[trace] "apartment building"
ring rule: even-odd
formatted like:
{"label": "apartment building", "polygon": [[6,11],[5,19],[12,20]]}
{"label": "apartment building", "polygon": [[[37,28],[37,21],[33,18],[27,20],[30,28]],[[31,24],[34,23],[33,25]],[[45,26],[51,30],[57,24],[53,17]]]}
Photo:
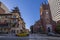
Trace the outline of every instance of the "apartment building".
{"label": "apartment building", "polygon": [[20,31],[24,31],[25,27],[25,23],[22,17],[21,18],[21,13],[19,12],[19,8],[18,7],[14,7],[14,8],[11,13],[6,6],[1,2],[0,3],[0,33],[15,33],[16,34],[22,32]]}

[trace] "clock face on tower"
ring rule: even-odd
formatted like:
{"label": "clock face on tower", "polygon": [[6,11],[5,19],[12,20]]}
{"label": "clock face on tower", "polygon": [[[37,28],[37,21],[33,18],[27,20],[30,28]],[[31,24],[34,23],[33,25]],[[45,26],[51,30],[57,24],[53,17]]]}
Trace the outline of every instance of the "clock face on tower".
{"label": "clock face on tower", "polygon": [[49,18],[49,15],[47,10],[46,12],[46,16],[45,14],[46,18]]}

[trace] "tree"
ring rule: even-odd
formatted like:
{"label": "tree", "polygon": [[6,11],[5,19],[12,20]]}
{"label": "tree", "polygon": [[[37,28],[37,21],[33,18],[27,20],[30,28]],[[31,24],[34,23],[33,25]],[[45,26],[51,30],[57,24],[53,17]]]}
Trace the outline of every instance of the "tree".
{"label": "tree", "polygon": [[60,25],[59,23],[56,27],[56,32],[59,33],[60,33]]}
{"label": "tree", "polygon": [[33,32],[33,24],[30,28],[31,32],[32,34]]}
{"label": "tree", "polygon": [[43,33],[43,29],[44,30],[42,26],[39,27],[39,32],[42,33]]}

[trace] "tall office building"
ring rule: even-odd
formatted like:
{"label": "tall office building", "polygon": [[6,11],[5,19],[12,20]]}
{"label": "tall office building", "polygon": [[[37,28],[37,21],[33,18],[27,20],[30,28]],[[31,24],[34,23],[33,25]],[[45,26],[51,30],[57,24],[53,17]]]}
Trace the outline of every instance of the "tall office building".
{"label": "tall office building", "polygon": [[51,12],[52,16],[52,19],[55,21],[59,21],[60,19],[60,0],[48,0],[50,7]]}

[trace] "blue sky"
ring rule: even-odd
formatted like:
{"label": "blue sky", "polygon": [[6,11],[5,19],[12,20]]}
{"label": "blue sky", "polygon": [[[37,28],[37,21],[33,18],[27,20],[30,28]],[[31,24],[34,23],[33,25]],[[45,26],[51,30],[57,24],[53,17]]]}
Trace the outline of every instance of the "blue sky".
{"label": "blue sky", "polygon": [[40,19],[40,7],[42,2],[46,1],[48,0],[0,0],[2,2],[10,9],[8,10],[12,10],[15,6],[18,6],[20,10],[22,18],[23,18],[26,24],[26,28],[28,28],[29,29],[31,25],[33,25],[36,21]]}

